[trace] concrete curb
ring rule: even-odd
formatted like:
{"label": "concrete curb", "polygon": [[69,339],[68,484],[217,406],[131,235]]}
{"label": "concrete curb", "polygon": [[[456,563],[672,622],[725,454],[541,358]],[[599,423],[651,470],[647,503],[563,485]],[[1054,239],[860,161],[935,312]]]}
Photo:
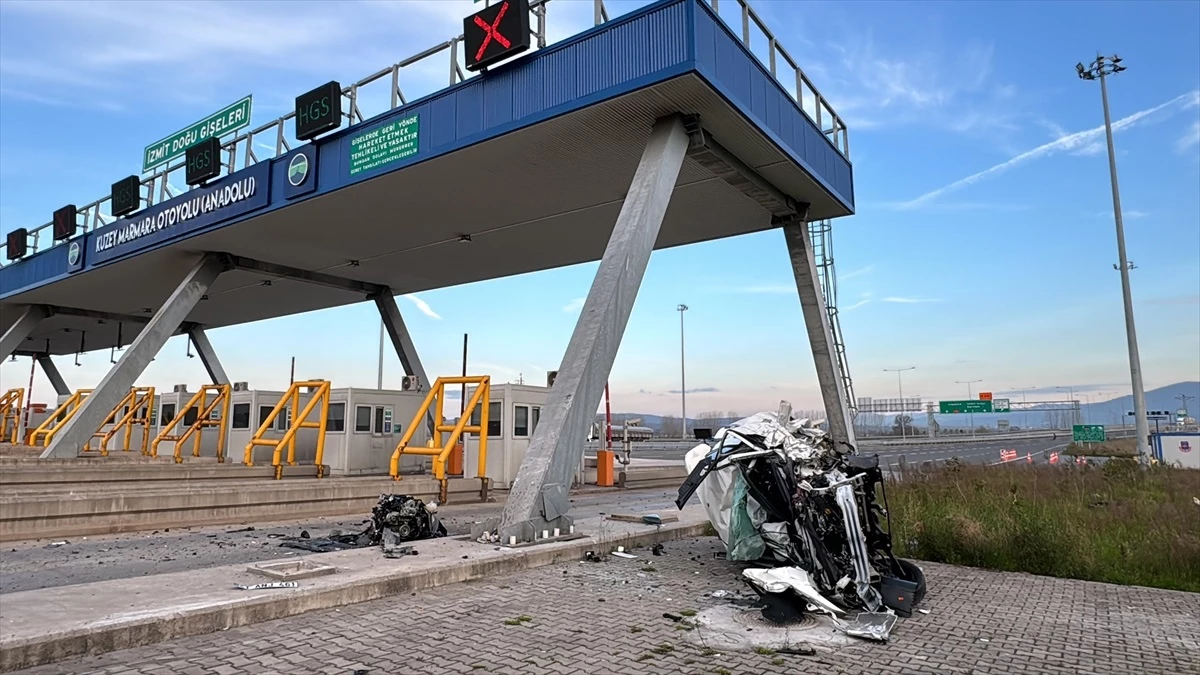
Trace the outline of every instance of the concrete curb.
{"label": "concrete curb", "polygon": [[211,633],[231,628],[384,598],[388,596],[580,559],[587,550],[612,551],[619,545],[631,548],[702,536],[709,528],[708,520],[702,519],[697,522],[670,523],[657,528],[592,536],[567,542],[532,546],[495,554],[493,546],[477,545],[489,554],[478,559],[450,560],[435,569],[402,570],[349,584],[297,589],[284,595],[277,591],[216,606],[192,607],[186,606],[67,628],[30,637],[0,638],[0,672],[8,672],[74,658],[139,647],[177,638]]}

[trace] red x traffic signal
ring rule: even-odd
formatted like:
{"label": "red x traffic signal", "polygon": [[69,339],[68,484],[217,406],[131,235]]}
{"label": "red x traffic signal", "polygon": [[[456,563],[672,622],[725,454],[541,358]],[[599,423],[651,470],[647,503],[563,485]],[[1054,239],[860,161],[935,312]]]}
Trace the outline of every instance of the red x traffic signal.
{"label": "red x traffic signal", "polygon": [[482,10],[464,19],[465,66],[467,70],[475,71],[528,49],[530,45],[529,0],[499,0]]}

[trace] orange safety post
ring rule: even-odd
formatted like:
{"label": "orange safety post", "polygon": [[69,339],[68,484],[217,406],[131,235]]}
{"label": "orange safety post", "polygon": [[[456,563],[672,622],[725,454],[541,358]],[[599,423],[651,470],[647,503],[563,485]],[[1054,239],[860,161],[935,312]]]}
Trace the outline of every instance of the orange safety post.
{"label": "orange safety post", "polygon": [[604,487],[612,487],[614,484],[614,466],[615,452],[608,450],[597,450],[597,485]]}
{"label": "orange safety post", "polygon": [[460,440],[452,449],[447,462],[447,474],[451,476],[462,476],[464,473],[464,443]]}

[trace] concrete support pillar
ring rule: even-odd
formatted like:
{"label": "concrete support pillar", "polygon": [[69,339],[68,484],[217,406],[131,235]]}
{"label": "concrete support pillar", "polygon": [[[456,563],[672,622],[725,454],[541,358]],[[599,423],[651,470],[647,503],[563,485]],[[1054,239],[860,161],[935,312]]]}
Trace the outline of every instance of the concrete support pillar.
{"label": "concrete support pillar", "polygon": [[506,503],[498,530],[503,542],[513,535],[525,543],[537,539],[542,531],[558,527],[565,533],[572,520],[566,515],[569,505],[567,494],[583,453],[585,439],[596,412],[688,148],[688,135],[680,115],[660,119],[654,126],[550,392]]}
{"label": "concrete support pillar", "polygon": [[72,393],[50,355],[37,356],[37,362],[55,390],[56,394],[60,396],[69,395]]}
{"label": "concrete support pillar", "polygon": [[418,376],[421,390],[426,390],[431,383],[427,376],[409,332],[404,322],[392,292],[388,291],[374,295],[373,299],[379,311],[384,325],[399,359],[406,374]]}
{"label": "concrete support pillar", "polygon": [[7,359],[15,352],[41,321],[49,316],[45,308],[37,305],[32,305],[14,311],[19,313],[17,320],[10,326],[0,338],[0,361]]}
{"label": "concrete support pillar", "polygon": [[229,384],[230,381],[203,329],[198,326],[193,326],[188,331],[188,336],[195,347],[213,385]]}
{"label": "concrete support pillar", "polygon": [[826,414],[831,436],[840,452],[854,452],[856,447],[852,415],[844,383],[840,373],[829,318],[816,268],[814,252],[806,220],[798,215],[783,223],[783,233],[790,257]]}
{"label": "concrete support pillar", "polygon": [[226,269],[226,262],[217,255],[207,254],[186,275],[176,289],[139,333],[108,373],[87,397],[65,428],[57,434],[49,447],[42,453],[41,458],[74,457],[100,427],[107,416],[129,391],[146,367],[183,322],[220,274]]}

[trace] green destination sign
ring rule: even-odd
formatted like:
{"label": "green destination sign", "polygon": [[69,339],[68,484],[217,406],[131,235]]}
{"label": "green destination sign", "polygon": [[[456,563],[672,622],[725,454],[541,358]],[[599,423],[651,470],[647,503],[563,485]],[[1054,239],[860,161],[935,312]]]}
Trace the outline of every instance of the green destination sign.
{"label": "green destination sign", "polygon": [[993,413],[993,408],[992,401],[988,400],[960,400],[956,401],[943,401],[939,402],[939,411],[941,414],[978,413]]}
{"label": "green destination sign", "polygon": [[1073,425],[1073,442],[1093,443],[1106,442],[1106,436],[1105,429],[1103,425]]}
{"label": "green destination sign", "polygon": [[991,400],[992,406],[992,412],[997,413],[1004,413],[1011,412],[1010,399],[1004,398],[996,398]]}
{"label": "green destination sign", "polygon": [[219,138],[248,126],[250,122],[252,107],[252,96],[248,96],[209,116],[146,147],[143,156],[143,172],[147,172],[151,169],[184,155],[188,147],[211,137]]}
{"label": "green destination sign", "polygon": [[380,167],[395,161],[417,154],[419,149],[419,116],[407,117],[350,138],[350,168],[349,172],[351,176]]}

